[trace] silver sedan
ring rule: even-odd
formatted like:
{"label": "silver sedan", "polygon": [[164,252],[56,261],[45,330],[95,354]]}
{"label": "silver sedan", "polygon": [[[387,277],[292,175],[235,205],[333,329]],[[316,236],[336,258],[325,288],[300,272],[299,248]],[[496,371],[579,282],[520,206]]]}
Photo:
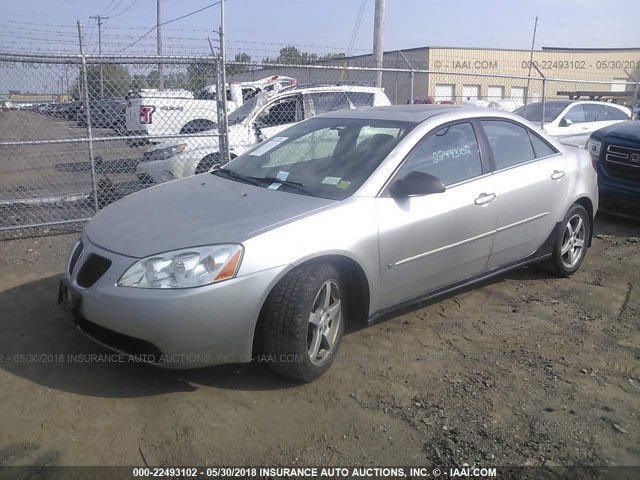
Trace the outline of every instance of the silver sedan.
{"label": "silver sedan", "polygon": [[561,276],[570,276],[580,267],[590,243],[598,199],[596,174],[587,151],[561,145],[521,117],[504,112],[470,107],[419,105],[370,108],[324,114],[293,126],[215,171],[171,182],[129,196],[105,208],[90,221],[72,250],[58,299],[80,330],[109,348],[165,368],[186,368],[256,360],[268,362],[279,374],[309,382],[324,373],[335,359],[347,321],[365,325],[402,307],[444,294],[513,268],[542,260]]}

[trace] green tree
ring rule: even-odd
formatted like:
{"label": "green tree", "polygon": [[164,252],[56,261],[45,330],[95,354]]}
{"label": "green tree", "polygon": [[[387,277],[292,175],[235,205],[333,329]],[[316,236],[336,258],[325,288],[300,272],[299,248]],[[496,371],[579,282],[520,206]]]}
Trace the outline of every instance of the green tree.
{"label": "green tree", "polygon": [[215,65],[211,63],[201,62],[188,65],[186,75],[186,88],[194,92],[195,92],[207,85],[214,83],[214,77],[216,69]]}
{"label": "green tree", "polygon": [[[87,77],[88,93],[90,98],[98,98],[102,96],[109,97],[125,97],[131,88],[131,77],[127,67],[119,64],[105,64],[103,65],[91,65],[87,66]],[[79,80],[74,86],[72,90],[72,94],[74,98],[80,98],[85,91],[84,78],[81,74]],[[102,89],[101,86],[101,75],[102,77]]]}
{"label": "green tree", "polygon": [[[227,67],[227,73],[231,75],[251,71],[251,66],[245,65],[231,65]],[[242,52],[235,55],[232,61],[236,63],[242,63],[249,64],[252,62],[252,58],[248,53]]]}
{"label": "green tree", "polygon": [[263,59],[263,64],[292,64],[296,65],[305,64],[313,64],[313,62],[330,60],[347,57],[344,53],[331,53],[321,56],[315,53],[302,51],[293,45],[289,45],[280,49],[278,57],[273,58],[267,57]]}
{"label": "green tree", "polygon": [[132,78],[132,89],[136,90],[138,89],[142,89],[149,88],[148,85],[147,78],[145,75],[141,74],[135,74]]}

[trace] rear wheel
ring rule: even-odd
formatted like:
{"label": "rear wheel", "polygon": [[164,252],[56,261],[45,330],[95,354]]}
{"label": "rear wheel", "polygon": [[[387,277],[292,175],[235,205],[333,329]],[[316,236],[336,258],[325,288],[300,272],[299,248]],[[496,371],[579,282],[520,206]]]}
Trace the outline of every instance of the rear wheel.
{"label": "rear wheel", "polygon": [[559,276],[568,277],[577,271],[581,265],[585,257],[587,248],[591,233],[591,220],[585,208],[578,204],[574,204],[567,213],[563,221],[563,227],[561,235],[556,240],[553,255],[551,261],[555,271]]}
{"label": "rear wheel", "polygon": [[264,335],[264,352],[270,367],[283,376],[306,382],[314,380],[328,370],[335,358],[344,330],[343,306],[344,301],[339,274],[331,264],[316,264],[298,268],[289,273],[274,289],[269,297],[265,312]]}

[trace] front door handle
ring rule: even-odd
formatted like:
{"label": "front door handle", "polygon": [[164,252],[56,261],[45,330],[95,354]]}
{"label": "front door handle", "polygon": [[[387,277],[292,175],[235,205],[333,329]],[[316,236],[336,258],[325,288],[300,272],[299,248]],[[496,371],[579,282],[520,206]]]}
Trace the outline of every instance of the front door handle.
{"label": "front door handle", "polygon": [[477,205],[483,205],[491,202],[496,199],[496,194],[494,193],[489,194],[483,193],[479,195],[479,197],[475,199],[474,203]]}
{"label": "front door handle", "polygon": [[565,172],[564,171],[560,171],[556,170],[552,173],[551,178],[551,179],[556,180],[558,180],[565,176]]}

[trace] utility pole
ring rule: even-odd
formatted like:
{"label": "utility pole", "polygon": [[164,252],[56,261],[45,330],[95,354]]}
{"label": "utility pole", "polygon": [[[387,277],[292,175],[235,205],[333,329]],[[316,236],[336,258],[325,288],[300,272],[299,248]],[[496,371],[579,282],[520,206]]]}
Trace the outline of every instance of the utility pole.
{"label": "utility pole", "polygon": [[[103,55],[102,54],[102,43],[101,28],[103,20],[109,19],[109,17],[105,17],[99,15],[95,16],[90,16],[90,18],[97,20],[98,31],[99,47],[99,56]],[[104,98],[104,91],[103,70],[103,66],[101,62],[99,69],[100,69],[100,96]]]}
{"label": "utility pole", "polygon": [[[161,26],[161,0],[157,0],[157,23],[156,27],[157,33],[157,55],[160,56],[162,55],[162,49]],[[158,69],[159,79],[158,88],[162,91],[164,87],[163,76],[163,67],[162,63],[158,63]]]}
{"label": "utility pole", "polygon": [[[525,93],[524,104],[525,104],[524,115],[526,115],[528,102],[529,92],[531,78],[531,73],[533,65],[533,61],[534,49],[536,33],[537,29],[538,18],[536,15],[534,26],[532,42],[530,54],[530,57],[528,73],[527,86]],[[546,101],[543,97],[542,102]]]}
{"label": "utility pole", "polygon": [[219,29],[220,53],[220,69],[219,73],[220,81],[220,90],[216,92],[217,97],[222,99],[222,104],[223,122],[219,129],[222,151],[221,162],[222,166],[230,161],[229,146],[227,109],[226,80],[226,57],[225,34],[225,0],[221,0],[220,5],[220,9],[221,21]]}
{"label": "utility pole", "polygon": [[[383,63],[383,44],[384,28],[385,6],[385,0],[376,0],[375,5],[374,27],[373,50],[374,61],[377,68],[381,68]],[[375,87],[382,87],[382,71],[376,71]]]}

